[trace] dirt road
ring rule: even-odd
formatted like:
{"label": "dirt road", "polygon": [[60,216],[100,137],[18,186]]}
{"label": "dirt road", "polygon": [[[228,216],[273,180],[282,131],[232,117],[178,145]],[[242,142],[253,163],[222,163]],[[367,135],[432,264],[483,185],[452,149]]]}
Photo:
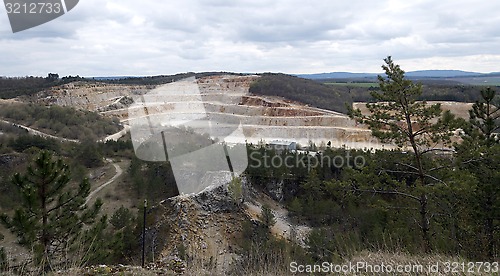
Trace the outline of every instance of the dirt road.
{"label": "dirt road", "polygon": [[49,134],[42,132],[27,126],[22,125],[15,123],[10,122],[2,119],[0,119],[0,123],[1,122],[15,126],[26,130],[29,134],[43,137],[44,138],[48,138],[55,139],[62,142],[68,142],[79,143],[79,141],[77,140],[70,139],[59,137]]}
{"label": "dirt road", "polygon": [[109,159],[105,159],[115,167],[116,174],[109,180],[98,187],[94,190],[88,195],[86,200],[84,204],[88,204],[92,198],[94,198],[96,194],[100,192],[103,189],[112,183],[116,181],[118,177],[120,177],[123,173],[123,169],[116,163]]}

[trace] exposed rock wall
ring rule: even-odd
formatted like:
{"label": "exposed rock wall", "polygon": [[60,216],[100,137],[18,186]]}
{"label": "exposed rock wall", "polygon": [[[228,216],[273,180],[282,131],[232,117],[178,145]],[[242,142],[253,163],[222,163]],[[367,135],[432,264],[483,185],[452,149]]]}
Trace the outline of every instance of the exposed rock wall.
{"label": "exposed rock wall", "polygon": [[[249,94],[249,87],[259,76],[249,76],[218,75],[203,78],[196,80],[199,91],[196,95],[178,90],[166,89],[168,95],[160,93],[153,95],[152,90],[156,86],[122,85],[86,82],[77,82],[55,87],[38,95],[40,102],[68,106],[100,112],[106,116],[118,117],[123,123],[127,124],[137,118],[129,118],[130,112],[129,108],[134,102],[143,100],[147,94],[147,101],[153,101],[148,107],[148,116],[155,116],[164,122],[185,121],[191,118],[200,118],[199,110],[201,100],[204,109],[203,119],[199,124],[202,131],[208,126],[205,121],[211,121],[210,127],[220,128],[218,133],[230,133],[241,123],[245,136],[244,140],[232,142],[249,142],[256,143],[260,141],[285,140],[294,141],[300,144],[307,144],[311,142],[318,144],[331,142],[332,146],[345,146],[355,148],[389,148],[391,145],[383,145],[373,138],[368,130],[343,114],[336,112],[311,107],[278,97],[257,96]],[[206,129],[208,134],[215,131]],[[191,126],[196,127],[195,121]]]}
{"label": "exposed rock wall", "polygon": [[220,267],[227,269],[238,259],[236,244],[241,235],[243,221],[248,220],[248,216],[232,200],[227,191],[226,187],[220,186],[212,190],[206,191],[194,196],[178,196],[164,201],[151,212],[152,226],[148,228],[149,235],[146,239],[156,241],[156,247],[151,249],[155,250],[159,262],[167,263],[181,255],[192,262],[208,262],[212,259]]}

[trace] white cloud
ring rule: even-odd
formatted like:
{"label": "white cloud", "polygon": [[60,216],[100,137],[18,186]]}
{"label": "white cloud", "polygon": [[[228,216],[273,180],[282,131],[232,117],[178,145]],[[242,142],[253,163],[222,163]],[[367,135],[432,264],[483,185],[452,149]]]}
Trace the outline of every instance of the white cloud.
{"label": "white cloud", "polygon": [[483,72],[498,71],[500,31],[497,27],[500,23],[500,2],[490,1],[480,3],[462,0],[422,1],[364,1],[360,0],[342,1],[319,0],[306,2],[296,0],[252,1],[195,0],[177,1],[83,0],[69,13],[47,24],[16,34],[11,33],[5,13],[0,18],[0,75],[45,75],[49,72],[56,72],[62,75],[143,75],[166,74],[189,71],[224,71],[253,72],[276,71],[290,73],[307,73],[336,71],[379,72],[383,57],[390,55],[408,71],[424,69],[458,69]]}

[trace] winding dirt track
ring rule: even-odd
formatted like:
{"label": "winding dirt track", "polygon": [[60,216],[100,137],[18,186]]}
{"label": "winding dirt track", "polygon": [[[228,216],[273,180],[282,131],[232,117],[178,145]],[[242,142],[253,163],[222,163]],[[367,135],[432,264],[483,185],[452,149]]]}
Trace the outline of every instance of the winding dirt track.
{"label": "winding dirt track", "polygon": [[80,141],[76,140],[59,137],[49,134],[42,132],[27,126],[22,125],[1,119],[0,118],[0,122],[1,122],[15,126],[26,130],[30,134],[43,137],[44,138],[50,138],[55,139],[62,142],[67,142],[80,143]]}
{"label": "winding dirt track", "polygon": [[[66,142],[81,143],[77,140],[68,139],[55,136],[36,130],[27,126],[22,125],[14,123],[1,119],[0,118],[0,122],[13,125],[24,129],[28,131],[32,135],[40,136],[46,138],[50,138],[58,140],[62,142]],[[100,186],[89,194],[84,204],[88,204],[91,199],[99,192],[107,186],[115,181],[119,177],[123,174],[123,169],[119,165],[115,163],[110,159],[106,159],[106,161],[112,164],[115,168],[116,174],[108,181]],[[114,134],[107,137],[104,141],[111,140],[115,140],[114,138],[123,136],[127,132],[128,128],[126,128]]]}
{"label": "winding dirt track", "polygon": [[123,174],[123,170],[119,165],[115,163],[111,160],[109,159],[105,159],[109,162],[115,167],[116,173],[112,178],[103,184],[98,187],[88,195],[84,205],[87,205],[93,197],[103,189],[115,181],[119,177]]}

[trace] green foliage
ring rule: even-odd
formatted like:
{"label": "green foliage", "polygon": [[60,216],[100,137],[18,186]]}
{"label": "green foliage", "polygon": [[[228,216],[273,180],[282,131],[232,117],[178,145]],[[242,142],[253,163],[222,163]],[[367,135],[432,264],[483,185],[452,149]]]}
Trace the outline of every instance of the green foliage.
{"label": "green foliage", "polygon": [[[456,119],[448,113],[442,113],[438,105],[428,106],[419,101],[423,87],[406,79],[402,70],[388,58],[384,67],[388,77],[380,77],[380,90],[372,89],[373,95],[379,102],[371,105],[371,116],[362,117],[359,112],[352,110],[351,115],[361,121],[369,124],[376,135],[385,140],[395,142],[409,150],[362,152],[326,148],[320,156],[362,156],[365,161],[362,167],[356,167],[352,160],[344,163],[342,167],[325,164],[310,168],[307,159],[302,159],[306,167],[265,166],[263,161],[279,154],[267,148],[249,146],[249,165],[247,172],[249,182],[265,190],[274,183],[286,181],[285,199],[292,217],[308,221],[314,228],[307,241],[309,256],[316,261],[340,260],[362,250],[406,251],[412,253],[432,250],[439,253],[461,255],[473,260],[494,260],[498,258],[500,218],[500,145],[489,138],[498,125],[498,117],[492,120],[485,116],[497,110],[497,105],[490,105],[488,114],[485,100],[475,104],[472,111],[474,120],[465,128],[464,142],[455,146],[456,152],[441,148],[448,145],[450,132],[465,123]],[[264,232],[253,226],[254,236],[265,236]],[[289,155],[295,160],[295,153],[280,153],[282,160]],[[483,92],[485,98],[494,98],[491,92]]]}
{"label": "green foliage", "polygon": [[133,215],[131,211],[123,206],[121,206],[112,216],[110,219],[110,222],[113,226],[115,230],[119,230],[123,228],[129,224],[133,219]]}
{"label": "green foliage", "polygon": [[[106,261],[109,254],[106,247],[107,247],[109,236],[106,232],[107,225],[107,216],[103,215],[98,219],[93,219],[88,228],[82,228],[82,229],[74,243],[69,245],[69,249],[70,255],[65,258],[62,262],[68,262],[68,257],[79,264],[79,266],[84,266],[90,264],[100,264]],[[96,204],[101,204],[99,199]]]}
{"label": "green foliage", "polygon": [[465,130],[468,136],[473,139],[486,142],[487,145],[492,145],[500,141],[500,135],[497,136],[500,129],[500,98],[496,96],[496,91],[488,87],[481,91],[481,95],[482,99],[474,104],[469,112],[470,116],[469,126]]}
{"label": "green foliage", "polygon": [[7,134],[18,135],[23,135],[27,134],[27,132],[26,130],[14,125],[0,121],[0,130],[3,134],[3,135]]}
{"label": "green foliage", "polygon": [[475,223],[471,225],[471,231],[475,233],[477,237],[473,240],[478,244],[482,244],[482,248],[486,248],[486,253],[482,256],[492,261],[498,253],[498,249],[500,237],[500,184],[500,145],[498,138],[494,134],[500,127],[500,111],[494,90],[487,88],[482,91],[481,95],[483,99],[475,103],[470,111],[470,117],[469,124],[464,127],[465,135],[462,143],[456,145],[458,161],[460,165],[459,169],[468,171],[476,177],[477,183],[470,195],[469,200],[472,210],[469,211],[469,215],[475,218]]}
{"label": "green foliage", "polygon": [[120,131],[120,126],[111,119],[103,117],[97,113],[88,111],[78,110],[68,107],[63,107],[55,105],[48,107],[35,104],[2,104],[0,111],[0,117],[13,122],[28,126],[46,133],[60,137],[69,139],[90,140],[95,141],[106,136]]}
{"label": "green foliage", "polygon": [[[301,186],[302,188],[293,201],[298,205],[303,206],[300,216],[306,219],[313,225],[324,229],[328,233],[333,233],[327,235],[319,234],[311,237],[311,256],[319,260],[335,258],[344,258],[356,251],[365,250],[405,250],[416,253],[420,251],[423,240],[419,225],[420,215],[418,211],[420,207],[419,198],[411,195],[414,188],[406,184],[406,174],[395,172],[396,162],[407,159],[407,154],[387,151],[380,151],[373,154],[365,154],[366,163],[364,167],[356,169],[347,167],[342,169],[340,175],[334,179],[323,181],[319,180],[312,170],[309,177]],[[427,208],[429,215],[443,214],[455,214],[459,209],[447,210],[457,204],[458,196],[468,192],[460,193],[450,187],[446,192],[438,193],[433,190],[429,192],[431,199]],[[444,234],[447,228],[443,228],[435,222],[432,229],[434,234],[431,243],[439,250],[449,252],[446,246],[437,246],[441,238],[448,241],[445,245],[451,244],[447,239],[452,235]],[[449,217],[438,216],[442,222],[450,223]],[[440,191],[447,186],[437,185],[435,191]],[[454,241],[454,246],[460,242]],[[312,243],[317,244],[314,248]]]}
{"label": "green foliage", "polygon": [[403,167],[397,171],[418,176],[416,183],[408,183],[415,188],[403,193],[398,191],[396,194],[419,201],[420,225],[424,242],[423,247],[428,253],[431,249],[430,234],[430,221],[428,211],[428,197],[427,184],[441,181],[429,173],[438,167],[428,167],[424,162],[424,154],[430,152],[441,149],[435,148],[438,143],[446,145],[449,141],[452,131],[459,124],[448,111],[440,118],[442,112],[439,104],[427,106],[425,101],[417,101],[422,92],[422,84],[416,84],[405,78],[405,73],[389,56],[384,60],[386,64],[382,66],[387,77],[378,76],[379,84],[381,92],[374,91],[370,93],[377,102],[366,105],[371,114],[367,116],[363,115],[359,109],[355,110],[351,108],[349,112],[350,117],[361,123],[367,124],[372,131],[372,134],[383,142],[393,142],[400,148],[410,149],[414,158],[412,164],[400,163]]}
{"label": "green foliage", "polygon": [[[299,182],[303,180],[308,174],[308,163],[307,154],[286,151],[280,154],[279,154],[274,150],[261,146],[257,147],[252,145],[248,145],[247,150],[249,158],[249,164],[246,171],[247,179],[254,185],[265,188],[266,183],[279,181],[283,181],[287,188],[284,192],[287,193],[285,197],[292,195],[288,193],[298,188]],[[292,166],[287,166],[284,161],[280,166],[271,166],[271,160],[279,155],[284,160],[292,160]],[[299,163],[296,167],[295,163]]]}
{"label": "green foliage", "polygon": [[237,177],[234,177],[228,185],[228,190],[232,198],[237,204],[241,204],[243,200],[243,189],[242,182],[241,178]]}
{"label": "green foliage", "polygon": [[404,71],[388,57],[384,60],[387,64],[382,66],[385,71],[387,77],[378,76],[380,88],[381,92],[373,91],[370,93],[377,102],[366,104],[371,114],[364,117],[359,109],[355,110],[350,109],[350,116],[360,122],[368,125],[372,131],[373,135],[385,142],[394,142],[400,147],[411,146],[416,154],[430,146],[432,142],[436,143],[446,141],[447,128],[451,119],[448,114],[446,120],[439,121],[439,123],[433,122],[440,117],[442,112],[439,104],[427,106],[425,101],[417,101],[422,92],[422,85],[413,83],[412,81],[405,78]]}
{"label": "green foliage", "polygon": [[[479,99],[478,93],[481,88],[480,86],[466,85],[460,83],[454,82],[441,81],[437,82],[423,79],[424,80],[419,80],[422,84],[422,93],[417,100],[436,101],[473,102]],[[369,82],[349,82],[352,80],[335,80],[338,82],[333,82],[327,79],[320,82],[333,87],[333,89],[339,92],[347,92],[352,98],[354,102],[374,102],[375,100],[370,93],[373,91],[380,91],[380,87],[376,84]]]}
{"label": "green foliage", "polygon": [[[90,208],[83,204],[90,191],[90,183],[85,179],[76,187],[70,188],[69,167],[61,159],[55,161],[52,154],[42,150],[31,166],[29,166],[25,175],[16,174],[13,179],[13,183],[19,188],[22,196],[20,206],[11,217],[5,214],[0,217],[2,223],[18,236],[18,243],[28,249],[33,250],[34,260],[46,270],[59,261],[66,261],[66,253],[76,251],[75,244],[81,244],[80,238],[87,236],[87,241],[93,237],[86,234],[96,230],[93,226],[102,204],[99,200]],[[91,230],[82,230],[89,227]]]}
{"label": "green foliage", "polygon": [[258,95],[277,96],[300,102],[321,108],[342,112],[346,112],[345,104],[352,104],[352,100],[349,94],[343,91],[337,91],[327,86],[314,81],[283,74],[275,74],[267,73],[260,76],[250,87],[250,92]]}
{"label": "green foliage", "polygon": [[[326,163],[303,173],[301,177],[296,178],[290,173],[299,168],[293,168],[282,173],[281,168],[267,167],[249,167],[246,174],[253,184],[266,190],[266,183],[276,182],[284,177],[290,177],[287,183],[299,182],[298,186],[286,185],[290,197],[285,197],[290,215],[314,227],[318,227],[328,234],[319,234],[311,239],[318,247],[310,245],[310,257],[316,260],[342,259],[362,250],[406,251],[417,254],[421,252],[424,242],[424,238],[421,231],[421,208],[420,193],[425,190],[427,197],[426,214],[430,221],[429,241],[436,252],[447,254],[459,254],[475,260],[487,259],[487,237],[483,221],[486,216],[484,201],[489,194],[491,202],[499,202],[497,193],[488,188],[478,195],[483,183],[494,183],[499,180],[493,173],[498,171],[499,161],[492,157],[500,156],[497,150],[485,155],[486,151],[482,148],[475,158],[489,158],[485,161],[491,171],[487,173],[486,168],[479,170],[476,163],[463,161],[465,157],[460,152],[456,155],[423,155],[422,162],[426,168],[444,168],[433,171],[433,177],[442,180],[423,187],[414,185],[418,180],[418,175],[406,173],[405,164],[411,164],[413,157],[411,153],[396,151],[377,151],[373,152],[349,151],[351,156],[363,157],[365,161],[364,166],[358,167],[347,161],[342,168]],[[342,149],[327,149],[322,153],[327,156],[346,156],[348,152]],[[265,237],[267,230],[263,227],[249,227],[255,236]],[[465,146],[475,152],[476,146]],[[260,148],[253,148],[251,152],[260,152]],[[483,175],[484,179],[478,181],[478,175]],[[498,240],[498,230],[493,236]],[[247,244],[245,248],[250,248],[252,244]],[[484,181],[491,178],[491,182]],[[266,150],[262,152],[272,153]],[[483,201],[479,200],[482,195]]]}
{"label": "green foliage", "polygon": [[310,263],[311,261],[304,249],[295,243],[289,242],[283,239],[278,239],[269,233],[268,229],[263,228],[262,225],[254,224],[250,221],[244,221],[242,225],[242,237],[238,243],[242,249],[241,253],[242,257],[239,262],[233,274],[237,275],[242,273],[250,275],[253,273],[260,272],[259,275],[267,275],[277,268],[288,267],[291,261],[296,261],[299,263]]}
{"label": "green foliage", "polygon": [[305,241],[308,247],[308,252],[312,259],[318,262],[338,262],[344,259],[351,257],[355,252],[360,251],[363,247],[363,242],[368,242],[369,239],[362,240],[358,231],[343,231],[340,229],[334,229],[327,227],[319,227],[312,230]]}
{"label": "green foliage", "polygon": [[52,151],[59,154],[61,148],[59,142],[54,139],[48,138],[44,138],[39,136],[27,135],[22,135],[10,141],[9,146],[18,152],[22,152],[30,148],[34,147],[39,149]]}
{"label": "green foliage", "polygon": [[132,158],[132,156],[135,156],[132,141],[130,140],[120,140],[116,141],[110,140],[101,145],[103,155],[108,156],[119,156],[123,157]]}
{"label": "green foliage", "polygon": [[32,77],[18,78],[0,78],[0,98],[7,99],[12,98],[23,95],[31,95],[51,86],[54,84],[52,80],[39,77]]}
{"label": "green foliage", "polygon": [[296,197],[289,203],[288,208],[290,215],[294,216],[302,213],[303,211],[303,207],[301,202],[299,198]]}
{"label": "green foliage", "polygon": [[20,200],[21,199],[20,192],[15,185],[12,185],[10,177],[16,172],[20,170],[24,170],[25,164],[26,163],[25,156],[16,154],[7,154],[3,155],[0,155],[0,175],[3,177],[0,177],[0,209],[7,210],[12,210],[17,207]]}
{"label": "green foliage", "polygon": [[83,165],[88,168],[93,168],[98,167],[103,165],[103,156],[99,145],[92,141],[85,141],[76,145],[74,148],[74,155],[79,162]]}
{"label": "green foliage", "polygon": [[131,163],[128,171],[130,175],[133,186],[139,198],[146,198],[154,204],[165,199],[179,194],[177,188],[175,180],[170,163],[168,162],[149,162],[143,161],[134,156],[131,161]]}
{"label": "green foliage", "polygon": [[113,231],[109,231],[107,235],[112,237],[108,245],[108,256],[106,256],[106,260],[111,263],[122,263],[126,262],[130,263],[132,258],[136,255],[139,250],[139,240],[141,226],[137,222],[136,218],[129,209],[122,206],[112,215],[110,222],[113,227]]}
{"label": "green foliage", "polygon": [[0,249],[0,271],[6,271],[9,265],[6,253],[4,248],[2,246]]}
{"label": "green foliage", "polygon": [[266,229],[270,229],[276,224],[276,220],[274,214],[269,205],[264,205],[263,204],[261,213],[259,217],[261,221]]}
{"label": "green foliage", "polygon": [[48,88],[56,85],[60,85],[71,82],[76,81],[82,81],[86,80],[77,76],[76,77],[68,76],[64,77],[60,79],[58,74],[54,73],[49,73],[46,78],[32,76],[24,77],[18,77],[10,78],[0,77],[0,98],[7,99],[14,98],[20,96],[29,96]]}

